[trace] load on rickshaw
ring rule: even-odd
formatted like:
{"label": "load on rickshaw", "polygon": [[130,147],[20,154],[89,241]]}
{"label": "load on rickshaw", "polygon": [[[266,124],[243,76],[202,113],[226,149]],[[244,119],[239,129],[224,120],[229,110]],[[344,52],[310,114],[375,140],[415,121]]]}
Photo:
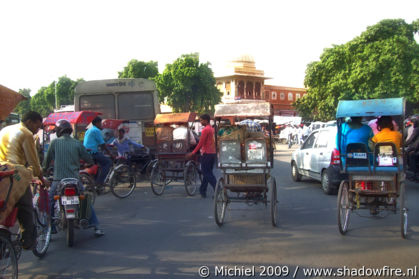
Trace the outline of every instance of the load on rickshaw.
{"label": "load on rickshaw", "polygon": [[201,177],[199,173],[199,168],[198,157],[194,156],[192,160],[187,160],[185,157],[186,154],[193,150],[193,145],[196,145],[197,141],[192,132],[192,126],[196,119],[196,113],[192,112],[188,113],[157,114],[154,123],[156,127],[156,141],[157,145],[156,152],[156,156],[157,160],[152,169],[151,174],[151,189],[155,195],[162,195],[167,185],[172,182],[182,181],[186,191],[187,195],[192,196],[195,194],[197,187],[201,182]]}
{"label": "load on rickshaw", "polygon": [[[341,182],[337,198],[338,214],[338,225],[340,233],[344,234],[348,231],[350,216],[353,212],[362,217],[367,217],[357,212],[364,209],[370,210],[370,215],[381,215],[393,213],[400,214],[401,237],[406,238],[408,213],[404,175],[403,152],[395,142],[388,141],[376,143],[371,150],[367,144],[358,142],[345,143],[345,127],[344,120],[349,117],[367,120],[374,118],[384,118],[395,121],[403,129],[403,122],[405,114],[405,102],[403,98],[391,98],[387,99],[339,101],[336,115],[338,127],[337,142],[340,153],[341,170],[347,174],[347,179]],[[403,140],[401,136],[401,146],[403,146]]]}
{"label": "load on rickshaw", "polygon": [[[222,226],[228,205],[233,202],[241,202],[250,205],[261,203],[267,207],[270,202],[271,221],[273,226],[276,226],[278,222],[278,212],[277,189],[275,177],[271,176],[270,172],[274,162],[273,158],[272,135],[273,111],[271,105],[267,102],[251,102],[246,103],[222,104],[215,106],[215,126],[217,161],[217,167],[222,171],[222,176],[218,179],[214,196],[214,209],[215,221],[218,226]],[[256,120],[268,120],[268,137],[265,134]],[[270,199],[267,198],[270,191]]]}

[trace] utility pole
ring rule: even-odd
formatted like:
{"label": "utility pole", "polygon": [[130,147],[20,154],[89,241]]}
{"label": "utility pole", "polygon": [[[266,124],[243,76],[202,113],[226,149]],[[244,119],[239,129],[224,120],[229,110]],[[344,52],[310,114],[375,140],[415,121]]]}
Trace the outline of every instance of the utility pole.
{"label": "utility pole", "polygon": [[55,93],[55,109],[57,110],[58,109],[57,106],[57,83],[58,82],[54,81]]}

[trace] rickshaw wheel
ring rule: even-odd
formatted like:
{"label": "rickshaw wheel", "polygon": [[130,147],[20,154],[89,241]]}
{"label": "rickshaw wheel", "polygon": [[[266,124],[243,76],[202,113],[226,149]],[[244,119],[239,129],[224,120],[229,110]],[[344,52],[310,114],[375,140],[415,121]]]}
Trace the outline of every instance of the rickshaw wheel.
{"label": "rickshaw wheel", "polygon": [[408,215],[407,211],[408,211],[406,198],[405,187],[405,183],[403,182],[401,183],[400,184],[400,193],[399,197],[400,201],[400,206],[401,226],[401,234],[402,238],[406,239],[407,238],[408,222]]}
{"label": "rickshaw wheel", "polygon": [[151,188],[154,194],[158,196],[162,195],[165,189],[166,183],[167,185],[166,181],[165,174],[161,167],[160,167],[158,163],[156,163],[153,167],[151,174]]}
{"label": "rickshaw wheel", "polygon": [[276,227],[278,224],[278,209],[277,190],[276,181],[274,177],[271,177],[269,181],[270,186],[269,188],[271,191],[271,216],[272,226]]}
{"label": "rickshaw wheel", "polygon": [[189,162],[188,162],[184,171],[184,182],[186,193],[190,196],[196,195],[195,194],[196,190],[199,182],[200,182],[200,177],[195,165],[193,163]]}
{"label": "rickshaw wheel", "polygon": [[349,197],[349,185],[348,181],[342,181],[339,188],[338,196],[337,203],[338,201],[337,207],[338,205],[338,224],[340,233],[343,235],[347,232],[349,225],[350,214],[352,209],[350,204]]}
{"label": "rickshaw wheel", "polygon": [[222,177],[218,179],[215,191],[214,198],[214,210],[215,222],[220,228],[223,224],[224,219],[227,206],[227,195],[224,188],[224,177],[223,179]]}

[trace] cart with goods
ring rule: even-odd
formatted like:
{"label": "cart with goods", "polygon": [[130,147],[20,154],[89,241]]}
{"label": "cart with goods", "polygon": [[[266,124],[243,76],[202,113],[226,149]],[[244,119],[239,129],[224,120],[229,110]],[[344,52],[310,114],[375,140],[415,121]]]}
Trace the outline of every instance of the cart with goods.
{"label": "cart with goods", "polygon": [[193,150],[193,143],[197,143],[192,131],[192,125],[196,118],[196,113],[182,113],[158,114],[154,121],[157,147],[156,150],[156,160],[151,172],[151,188],[154,194],[159,196],[162,195],[167,185],[172,182],[183,182],[187,195],[192,196],[195,194],[197,187],[201,182],[201,177],[199,173],[199,168],[198,157],[194,156],[192,160],[185,159],[185,155]]}
{"label": "cart with goods", "polygon": [[[361,217],[378,216],[384,217],[392,213],[400,215],[400,226],[402,238],[406,238],[408,229],[408,212],[403,159],[403,150],[399,150],[393,142],[378,142],[371,148],[362,143],[351,143],[346,145],[346,154],[340,152],[341,171],[347,174],[347,180],[342,181],[339,188],[337,201],[338,213],[338,225],[341,235],[347,234],[351,214],[354,213]],[[339,150],[343,150],[344,140],[343,122],[349,117],[362,117],[365,122],[378,117],[389,116],[403,129],[403,122],[405,114],[405,102],[403,98],[391,98],[387,99],[380,99],[345,101],[340,101],[337,108],[338,146]],[[369,210],[369,214],[362,213]]]}
{"label": "cart with goods", "polygon": [[[246,203],[250,205],[261,203],[268,207],[270,204],[271,222],[273,226],[277,226],[278,222],[278,211],[277,188],[275,177],[270,174],[274,164],[272,143],[273,139],[272,135],[273,111],[271,105],[267,102],[254,102],[252,103],[245,103],[223,104],[217,105],[215,109],[215,126],[217,161],[217,167],[221,170],[222,176],[218,179],[214,196],[214,209],[215,221],[218,226],[223,226],[226,211],[229,205],[234,202]],[[267,135],[263,132],[259,124],[261,120],[268,120]]]}

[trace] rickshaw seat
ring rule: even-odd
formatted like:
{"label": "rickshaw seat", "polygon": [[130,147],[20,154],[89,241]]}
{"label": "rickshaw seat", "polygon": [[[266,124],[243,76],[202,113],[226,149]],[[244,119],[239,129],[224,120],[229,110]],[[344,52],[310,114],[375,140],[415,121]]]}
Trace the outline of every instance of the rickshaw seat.
{"label": "rickshaw seat", "polygon": [[351,143],[347,145],[346,150],[346,154],[345,171],[348,172],[364,172],[371,173],[371,169],[370,158],[367,146],[365,144],[361,143]]}
{"label": "rickshaw seat", "polygon": [[[389,173],[397,173],[401,171],[402,171],[402,167],[399,163],[398,154],[397,149],[394,143],[390,142],[380,142],[375,145],[374,150],[374,172]],[[387,165],[380,165],[379,161],[380,155],[386,157],[391,158],[391,162]]]}

